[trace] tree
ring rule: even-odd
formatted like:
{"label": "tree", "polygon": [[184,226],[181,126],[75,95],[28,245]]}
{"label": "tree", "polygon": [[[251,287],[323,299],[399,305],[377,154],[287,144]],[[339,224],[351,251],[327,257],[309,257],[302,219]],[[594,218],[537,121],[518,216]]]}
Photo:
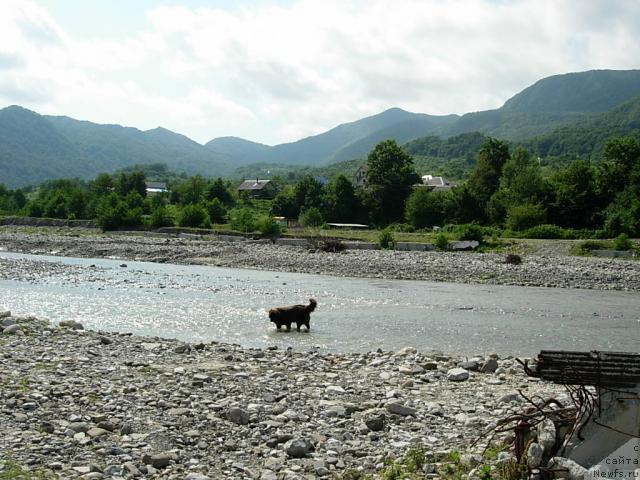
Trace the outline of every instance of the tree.
{"label": "tree", "polygon": [[324,204],[325,206],[325,218],[331,221],[342,223],[352,222],[357,219],[360,206],[359,201],[352,183],[346,176],[340,174],[327,185]]}
{"label": "tree", "polygon": [[220,200],[225,206],[233,206],[235,203],[235,201],[230,185],[221,178],[219,177],[213,181],[208,184],[206,191],[206,199],[210,201],[216,198]]}
{"label": "tree", "polygon": [[531,204],[522,204],[509,207],[507,211],[506,226],[509,229],[519,231],[525,230],[545,223],[546,219],[546,212],[541,205]]}
{"label": "tree", "polygon": [[214,197],[212,200],[207,203],[207,209],[211,222],[215,224],[224,223],[226,219],[227,214],[227,210],[222,201],[218,197]]}
{"label": "tree", "polygon": [[307,175],[295,185],[293,194],[295,205],[298,210],[298,214],[303,210],[313,207],[317,208],[321,208],[324,194],[324,188],[322,184],[310,175]]}
{"label": "tree", "polygon": [[595,214],[598,208],[596,194],[595,171],[586,160],[576,160],[550,178],[555,198],[550,207],[549,214],[551,222],[563,227],[586,228],[593,228],[596,224]]}
{"label": "tree", "polygon": [[128,174],[123,172],[118,177],[116,184],[116,191],[123,197],[124,197],[131,192],[137,192],[140,196],[145,197],[146,195],[146,181],[145,174],[141,171],[136,171]]}
{"label": "tree", "polygon": [[184,227],[205,228],[210,228],[211,225],[209,217],[207,212],[203,206],[199,204],[188,204],[182,209],[179,220],[179,225]]}
{"label": "tree", "polygon": [[182,205],[197,204],[203,200],[207,189],[207,182],[200,174],[189,178],[178,186],[176,190],[179,195],[179,201]]}
{"label": "tree", "polygon": [[275,196],[271,206],[271,214],[277,216],[282,216],[286,218],[297,218],[299,214],[299,209],[295,202],[294,189],[292,186],[287,186]]}
{"label": "tree", "polygon": [[406,207],[405,216],[408,222],[416,228],[422,228],[442,225],[444,219],[445,197],[439,193],[435,193],[425,188],[417,188],[409,197],[406,202]]}
{"label": "tree", "polygon": [[509,152],[509,147],[505,142],[489,137],[482,146],[479,151],[476,166],[468,182],[469,187],[482,206],[486,205],[490,197],[498,190],[503,167],[510,157]]}
{"label": "tree", "polygon": [[419,182],[420,178],[415,171],[412,157],[393,140],[387,140],[377,144],[368,156],[368,169],[366,175],[367,179],[368,203],[374,221],[380,225],[387,225],[402,219],[404,212],[405,202],[412,190],[413,185]]}
{"label": "tree", "polygon": [[299,222],[305,227],[317,227],[323,224],[323,218],[321,213],[319,209],[315,207],[311,207],[302,211],[299,218]]}
{"label": "tree", "polygon": [[506,212],[510,207],[528,204],[538,204],[545,205],[551,202],[553,195],[553,189],[547,180],[543,178],[538,163],[534,161],[529,151],[523,148],[518,148],[504,164],[500,178],[499,189],[491,196],[485,208],[488,217],[493,223],[500,224],[505,220]]}

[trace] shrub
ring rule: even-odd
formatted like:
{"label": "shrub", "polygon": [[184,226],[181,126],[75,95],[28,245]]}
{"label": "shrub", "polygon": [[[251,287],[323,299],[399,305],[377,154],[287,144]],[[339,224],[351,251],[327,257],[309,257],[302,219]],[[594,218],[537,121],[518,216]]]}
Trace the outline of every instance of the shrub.
{"label": "shrub", "polygon": [[210,219],[213,224],[225,223],[227,215],[227,210],[223,203],[220,199],[216,197],[207,203],[207,211]]}
{"label": "shrub", "polygon": [[546,212],[541,205],[524,204],[510,207],[507,212],[506,227],[511,230],[522,231],[544,223],[546,219]]}
{"label": "shrub", "polygon": [[182,209],[179,221],[179,225],[184,227],[203,228],[210,228],[211,225],[209,217],[207,212],[201,204],[189,204]]}
{"label": "shrub", "polygon": [[322,215],[319,209],[315,207],[311,207],[302,211],[299,218],[299,222],[305,227],[317,227],[323,224],[323,220]]}
{"label": "shrub", "polygon": [[162,206],[153,210],[151,216],[150,223],[151,227],[156,228],[166,227],[174,225],[174,219],[171,213],[168,208]]}
{"label": "shrub", "polygon": [[435,238],[435,239],[434,243],[438,251],[443,251],[447,250],[448,246],[449,243],[448,238],[444,233],[440,232]]}
{"label": "shrub", "polygon": [[567,230],[555,225],[549,224],[541,224],[525,230],[522,236],[526,238],[539,239],[564,239],[574,237],[576,233],[571,230]]}
{"label": "shrub", "polygon": [[477,224],[464,224],[459,227],[458,232],[458,236],[459,240],[468,241],[477,241],[482,244],[483,238],[483,233],[482,228]]}
{"label": "shrub", "polygon": [[103,231],[112,230],[124,225],[127,214],[127,206],[116,193],[111,193],[103,198],[100,202],[97,209],[97,216],[96,221],[98,225]]}
{"label": "shrub", "polygon": [[631,250],[633,247],[633,242],[631,241],[626,233],[622,233],[615,239],[614,244],[614,249],[617,250]]}
{"label": "shrub", "polygon": [[591,251],[594,250],[605,249],[607,246],[605,242],[602,242],[591,240],[581,242],[572,249],[572,253],[576,255],[591,255]]}
{"label": "shrub", "polygon": [[257,220],[253,212],[247,208],[236,208],[230,212],[230,221],[231,227],[235,230],[243,232],[248,232],[255,231],[257,227]]}
{"label": "shrub", "polygon": [[410,233],[415,232],[415,229],[413,225],[406,223],[396,223],[389,225],[389,227],[388,227],[391,231],[405,233]]}
{"label": "shrub", "polygon": [[382,249],[394,249],[396,242],[394,236],[391,230],[387,228],[381,231],[378,237],[378,243]]}
{"label": "shrub", "polygon": [[256,225],[257,230],[265,237],[276,238],[280,236],[282,232],[280,224],[271,216],[262,216],[257,220]]}

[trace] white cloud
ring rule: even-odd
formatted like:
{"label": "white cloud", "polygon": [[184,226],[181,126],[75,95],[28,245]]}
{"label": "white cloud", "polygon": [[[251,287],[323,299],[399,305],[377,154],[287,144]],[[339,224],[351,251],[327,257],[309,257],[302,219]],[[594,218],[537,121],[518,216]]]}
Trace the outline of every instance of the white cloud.
{"label": "white cloud", "polygon": [[568,0],[354,0],[296,1],[286,6],[258,6],[229,10],[164,6],[148,11],[146,28],[123,37],[84,39],[64,30],[43,8],[30,1],[0,1],[0,105],[18,103],[45,113],[63,114],[99,122],[123,123],[145,129],[161,125],[203,142],[220,135],[236,135],[267,143],[290,141],[394,106],[432,114],[460,113],[498,107],[511,95],[546,75],[597,68],[639,68],[634,46],[638,44],[640,5],[634,0],[611,2],[603,0],[572,1]]}

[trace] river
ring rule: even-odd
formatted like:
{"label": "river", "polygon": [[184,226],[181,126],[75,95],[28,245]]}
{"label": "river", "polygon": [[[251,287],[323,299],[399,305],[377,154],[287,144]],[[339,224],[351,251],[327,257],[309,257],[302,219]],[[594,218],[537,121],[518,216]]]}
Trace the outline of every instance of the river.
{"label": "river", "polygon": [[[502,355],[532,355],[543,349],[638,351],[640,343],[640,294],[628,292],[474,285],[409,281],[350,278],[199,266],[187,266],[116,260],[40,256],[0,252],[0,259],[19,263],[21,272],[0,280],[0,308],[10,309],[15,315],[30,314],[55,321],[73,319],[82,322],[86,328],[183,339],[189,341],[219,341],[257,347],[276,345],[282,348],[308,349],[317,348],[342,352],[352,351],[391,350],[410,345],[424,351],[432,350],[469,355],[496,352]],[[277,332],[268,318],[267,310],[274,306],[305,302],[313,296],[320,305],[312,315],[311,332]]]}

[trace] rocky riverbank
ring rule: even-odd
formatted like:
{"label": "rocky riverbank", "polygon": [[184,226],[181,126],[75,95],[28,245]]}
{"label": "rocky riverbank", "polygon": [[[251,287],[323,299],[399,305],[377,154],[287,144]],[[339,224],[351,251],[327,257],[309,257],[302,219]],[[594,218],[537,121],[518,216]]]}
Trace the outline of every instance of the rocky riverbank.
{"label": "rocky riverbank", "polygon": [[[394,352],[373,352],[362,354],[336,354],[319,351],[299,352],[275,348],[249,349],[220,343],[190,344],[163,338],[136,337],[128,334],[87,331],[72,320],[56,326],[42,319],[12,316],[8,311],[0,313],[0,478],[104,478],[211,479],[230,478],[267,480],[326,478],[346,479],[381,478],[398,458],[427,478],[447,477],[444,472],[464,464],[476,478],[480,468],[495,469],[510,456],[506,453],[491,456],[484,452],[489,432],[499,420],[527,406],[517,390],[532,398],[565,398],[562,388],[528,378],[514,359],[489,355],[470,359],[438,354],[426,355],[410,347]],[[509,432],[493,439],[496,445],[508,439]],[[34,476],[18,476],[25,468]]]}
{"label": "rocky riverbank", "polygon": [[86,257],[104,257],[184,264],[200,264],[217,266],[357,277],[384,278],[486,284],[578,288],[608,290],[640,290],[640,262],[633,260],[579,257],[554,254],[522,254],[522,265],[505,264],[505,256],[501,254],[385,251],[381,250],[348,250],[338,253],[311,250],[306,247],[273,245],[264,241],[245,241],[235,242],[223,241],[216,237],[192,238],[118,234],[99,234],[95,231],[78,229],[58,230],[28,230],[0,226],[0,250],[26,253]]}

